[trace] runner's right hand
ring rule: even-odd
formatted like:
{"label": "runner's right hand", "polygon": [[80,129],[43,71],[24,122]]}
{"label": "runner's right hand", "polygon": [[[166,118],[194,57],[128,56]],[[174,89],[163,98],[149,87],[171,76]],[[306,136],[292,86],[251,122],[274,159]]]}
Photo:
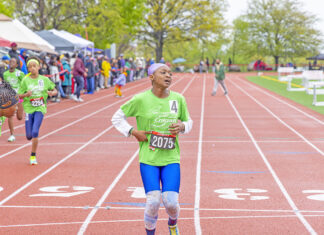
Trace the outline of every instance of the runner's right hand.
{"label": "runner's right hand", "polygon": [[151,134],[151,132],[139,130],[135,130],[135,128],[132,132],[132,135],[140,142],[144,142],[148,141],[146,134]]}
{"label": "runner's right hand", "polygon": [[32,91],[30,89],[26,94],[26,95],[24,96],[29,97],[32,95]]}

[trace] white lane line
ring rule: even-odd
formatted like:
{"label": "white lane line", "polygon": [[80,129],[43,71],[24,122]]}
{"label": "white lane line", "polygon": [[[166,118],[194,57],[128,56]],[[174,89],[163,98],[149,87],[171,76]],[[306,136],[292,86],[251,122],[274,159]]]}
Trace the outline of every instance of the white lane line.
{"label": "white lane line", "polygon": [[[293,218],[298,217],[295,215],[269,215],[265,216],[225,216],[205,217],[200,217],[200,219],[205,220],[227,219],[252,219],[279,218]],[[69,225],[74,225],[81,224],[84,222],[61,222],[56,223],[52,223],[34,224],[28,224],[8,225],[0,225],[0,228],[5,228],[26,227],[47,226]],[[120,223],[139,222],[143,222],[143,219],[135,219],[131,220],[116,220],[96,221],[91,221],[91,224],[112,223]],[[179,220],[194,220],[194,218],[190,217],[181,217],[183,218],[179,218]],[[307,217],[323,217],[324,215],[304,215]],[[169,219],[167,218],[159,218],[159,221],[166,221]]]}
{"label": "white lane line", "polygon": [[194,205],[195,209],[194,214],[194,220],[196,235],[200,235],[202,234],[201,230],[200,219],[200,215],[199,211],[200,205],[200,193],[201,173],[201,169],[202,153],[203,133],[204,116],[205,100],[206,80],[206,76],[204,73],[203,82],[203,88],[202,97],[201,110],[200,125],[199,136],[198,151],[197,156],[196,177],[195,200],[195,204]]}
{"label": "white lane line", "polygon": [[114,127],[112,126],[110,126],[90,140],[85,144],[80,147],[74,151],[58,162],[36,177],[24,185],[1,201],[0,200],[0,205],[2,205],[11,199],[25,189],[38,180],[53,170],[67,160],[86,147]]}
{"label": "white lane line", "polygon": [[[97,101],[107,98],[114,95],[114,93],[110,93],[112,94],[105,95],[98,98],[92,99],[94,100],[87,101],[81,104],[76,105],[66,109],[56,112],[52,114],[45,115],[44,118],[45,119],[47,119],[56,116],[60,114],[65,113],[68,111],[73,110],[82,106],[84,106],[88,104],[90,104]],[[142,86],[144,85],[141,83],[136,85],[135,85],[131,87],[125,89],[124,91],[130,90],[137,87]],[[15,126],[15,130],[22,127],[25,127],[25,124],[20,124],[22,125]],[[7,130],[3,131],[2,130],[2,134],[6,133],[10,131],[8,128]],[[54,103],[57,104],[59,103]]]}
{"label": "white lane line", "polygon": [[312,227],[307,221],[304,217],[299,211],[299,210],[288,193],[284,186],[277,175],[261,149],[256,141],[254,137],[245,123],[240,114],[235,106],[232,102],[228,95],[226,97],[244,128],[252,141],[255,147],[259,153],[264,162],[275,181],[291,207],[295,212],[296,215],[311,235],[312,234],[317,234]]}
{"label": "white lane line", "polygon": [[[14,208],[35,209],[80,209],[85,210],[97,208],[97,209],[106,210],[143,210],[146,208],[143,206],[134,207],[130,207],[104,206],[99,206],[101,207],[93,206],[30,206],[16,205],[18,206],[12,205],[2,205],[4,206],[0,206],[0,208]],[[274,210],[266,209],[231,209],[211,208],[199,208],[200,211],[214,211],[235,212],[266,212],[287,213],[295,213],[295,211],[293,210],[288,210],[272,209]],[[324,213],[324,211],[310,210],[301,210],[298,212],[305,213]],[[181,210],[193,211],[196,209],[194,208],[185,207],[181,207]],[[166,208],[162,207],[160,209],[164,210]]]}
{"label": "white lane line", "polygon": [[293,132],[319,153],[323,156],[324,156],[324,155],[323,151],[322,151],[301,134],[285,122],[281,119],[268,108],[252,96],[249,94],[243,89],[241,87],[230,81],[232,84],[240,90],[246,95],[250,98],[256,103],[264,109],[276,119],[285,126]]}
{"label": "white lane line", "polygon": [[128,161],[124,167],[117,176],[112,183],[108,188],[103,195],[99,200],[96,205],[95,209],[94,207],[88,215],[86,219],[83,223],[81,227],[78,232],[78,235],[84,234],[89,224],[94,216],[98,210],[96,207],[98,207],[99,207],[103,204],[105,200],[118,182],[136,157],[139,151],[139,148],[133,155],[129,161]]}
{"label": "white lane line", "polygon": [[[96,142],[91,144],[94,145],[100,145],[105,144],[103,145],[109,144],[113,145],[118,144],[138,144],[138,142],[132,141],[103,141],[101,142]],[[66,145],[81,145],[85,143],[86,142],[53,142],[49,143],[42,143],[41,146],[47,146]],[[250,140],[243,141],[237,140],[232,140],[234,141],[228,140],[220,140],[210,141],[204,140],[201,142],[206,143],[252,143],[252,141]],[[270,141],[257,141],[255,142],[262,143],[305,143],[305,141],[301,140],[292,141],[286,140],[272,140],[274,141],[268,140]],[[2,147],[15,146],[20,146],[25,144],[4,144],[0,146]],[[198,140],[188,141],[181,140],[181,143],[199,143],[199,141]],[[311,141],[314,143],[324,143],[324,141]]]}
{"label": "white lane line", "polygon": [[320,124],[324,125],[324,121],[322,121],[311,115],[294,106],[294,105],[289,104],[288,102],[284,101],[281,99],[275,96],[259,87],[255,85],[250,82],[243,80],[245,79],[239,78],[238,78],[239,80],[253,88],[256,89],[270,97],[273,98],[281,103],[282,103],[297,111],[298,112],[302,113],[303,115],[307,116],[307,117],[312,119]]}
{"label": "white lane line", "polygon": [[[88,118],[113,106],[128,99],[132,97],[134,95],[130,95],[115,102],[98,110],[87,115],[68,124],[51,132],[46,134],[39,138],[39,140],[41,140],[51,135],[60,131],[77,123]],[[24,148],[31,145],[31,143],[26,143],[28,144],[25,144],[4,154],[0,155],[0,159]],[[174,85],[181,81],[182,81],[183,78],[181,78],[174,83]],[[148,88],[141,90],[142,91],[147,89]]]}
{"label": "white lane line", "polygon": [[[124,167],[120,172],[112,183],[108,188],[101,198],[99,200],[96,205],[96,207],[92,209],[83,223],[79,230],[78,235],[83,235],[92,219],[95,215],[98,210],[98,206],[99,208],[104,202],[109,195],[110,193],[121,178],[128,168],[132,162],[133,162],[137,155],[139,151],[139,149],[137,149],[137,150],[133,155],[129,161],[128,161]],[[181,93],[181,94],[185,94],[184,93],[192,83],[193,82],[195,77],[191,79],[191,80],[186,86]]]}

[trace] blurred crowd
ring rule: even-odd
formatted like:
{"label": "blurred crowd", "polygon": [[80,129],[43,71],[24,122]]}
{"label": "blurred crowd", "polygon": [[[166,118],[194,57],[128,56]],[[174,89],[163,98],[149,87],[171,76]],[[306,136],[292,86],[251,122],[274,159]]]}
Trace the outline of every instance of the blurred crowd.
{"label": "blurred crowd", "polygon": [[[40,53],[38,57],[40,61],[40,67],[39,74],[50,78],[55,84],[59,94],[55,97],[51,97],[50,101],[55,102],[60,102],[61,99],[70,98],[81,103],[83,101],[80,96],[76,97],[76,90],[80,88],[82,94],[92,94],[101,89],[107,89],[116,85],[121,75],[125,77],[125,83],[131,82],[143,78],[147,75],[147,68],[154,63],[154,59],[149,59],[145,60],[143,57],[135,58],[124,58],[124,54],[120,54],[118,58],[110,58],[104,55],[97,55],[87,54],[82,52],[71,54],[67,53],[59,55],[52,55],[45,53]],[[17,44],[12,42],[11,49],[7,55],[3,56],[0,62],[0,73],[3,74],[3,72],[9,69],[9,62],[11,57],[15,57],[19,61],[17,69],[21,70],[24,74],[28,74],[26,63],[28,56],[28,51],[21,48],[18,52]],[[164,62],[163,58],[160,62]]]}

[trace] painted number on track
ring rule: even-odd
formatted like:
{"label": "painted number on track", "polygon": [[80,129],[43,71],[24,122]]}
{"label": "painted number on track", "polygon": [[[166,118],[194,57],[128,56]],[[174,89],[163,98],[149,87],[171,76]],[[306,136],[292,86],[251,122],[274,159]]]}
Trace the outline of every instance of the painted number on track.
{"label": "painted number on track", "polygon": [[131,196],[133,198],[146,198],[146,196],[145,192],[144,187],[128,187],[127,191],[131,191],[133,192]]}
{"label": "painted number on track", "polygon": [[71,197],[87,193],[93,190],[94,189],[93,187],[79,186],[71,186],[73,187],[67,186],[49,186],[47,187],[43,187],[39,189],[39,190],[44,193],[34,194],[30,195],[30,197]]}
{"label": "painted number on track", "polygon": [[214,192],[220,194],[217,196],[224,199],[235,200],[265,200],[270,198],[268,196],[260,195],[256,195],[254,194],[266,193],[267,191],[268,190],[260,189],[252,189],[232,188],[223,188],[225,189],[220,189],[214,190]]}
{"label": "painted number on track", "polygon": [[314,194],[312,195],[307,196],[308,199],[320,201],[324,201],[324,190],[303,190],[303,193],[306,194]]}

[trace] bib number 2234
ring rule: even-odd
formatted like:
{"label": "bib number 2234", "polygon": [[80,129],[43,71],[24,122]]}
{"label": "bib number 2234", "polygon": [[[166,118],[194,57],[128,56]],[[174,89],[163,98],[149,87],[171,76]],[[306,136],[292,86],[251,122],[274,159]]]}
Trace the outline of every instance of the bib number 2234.
{"label": "bib number 2234", "polygon": [[37,98],[33,99],[30,100],[32,106],[34,107],[38,107],[44,105],[44,100],[42,96],[41,98]]}
{"label": "bib number 2234", "polygon": [[153,151],[156,148],[170,150],[175,148],[175,144],[176,136],[172,135],[167,135],[156,132],[153,131],[151,135],[150,142],[150,147]]}

